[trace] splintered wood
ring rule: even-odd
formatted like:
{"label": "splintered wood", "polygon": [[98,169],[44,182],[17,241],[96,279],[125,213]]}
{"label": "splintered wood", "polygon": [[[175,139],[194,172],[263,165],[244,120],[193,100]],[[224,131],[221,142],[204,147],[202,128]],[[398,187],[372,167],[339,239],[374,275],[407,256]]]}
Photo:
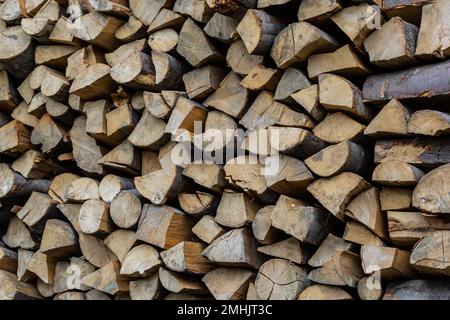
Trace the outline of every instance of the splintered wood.
{"label": "splintered wood", "polygon": [[238,300],[349,300],[450,299],[450,59],[450,0],[0,0],[0,299],[113,300],[203,299]]}

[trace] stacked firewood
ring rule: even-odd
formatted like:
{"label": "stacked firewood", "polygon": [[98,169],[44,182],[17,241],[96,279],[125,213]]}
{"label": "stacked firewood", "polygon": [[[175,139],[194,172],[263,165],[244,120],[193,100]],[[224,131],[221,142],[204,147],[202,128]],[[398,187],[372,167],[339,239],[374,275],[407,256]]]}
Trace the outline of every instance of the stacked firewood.
{"label": "stacked firewood", "polygon": [[1,0],[0,11],[0,299],[49,299],[72,300],[121,299],[145,300],[158,299],[300,299],[450,299],[450,59],[450,0]]}

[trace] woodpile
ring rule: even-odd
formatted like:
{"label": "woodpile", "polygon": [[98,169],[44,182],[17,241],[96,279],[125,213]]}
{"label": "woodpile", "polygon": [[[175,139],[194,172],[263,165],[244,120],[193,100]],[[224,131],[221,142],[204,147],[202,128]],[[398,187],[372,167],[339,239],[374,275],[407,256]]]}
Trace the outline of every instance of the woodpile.
{"label": "woodpile", "polygon": [[190,299],[307,300],[450,299],[450,59],[450,0],[326,0],[0,0],[0,299],[116,300]]}

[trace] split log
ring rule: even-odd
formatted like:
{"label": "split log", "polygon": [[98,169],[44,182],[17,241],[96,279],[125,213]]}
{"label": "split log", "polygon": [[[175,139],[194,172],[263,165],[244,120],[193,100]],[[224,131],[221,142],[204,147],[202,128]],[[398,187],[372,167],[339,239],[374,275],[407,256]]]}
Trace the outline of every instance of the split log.
{"label": "split log", "polygon": [[356,244],[364,245],[381,246],[385,245],[383,241],[366,227],[362,224],[351,220],[348,220],[346,223],[343,235],[344,240],[352,242]]}
{"label": "split log", "polygon": [[194,234],[201,240],[209,244],[216,239],[225,233],[227,231],[215,222],[214,218],[209,215],[205,215],[196,223],[192,229],[193,234]]}
{"label": "split log", "polygon": [[12,216],[9,222],[8,228],[5,234],[3,235],[2,240],[7,246],[11,248],[34,249],[38,246],[38,242],[36,238],[22,221],[15,216]]}
{"label": "split log", "polygon": [[197,24],[192,19],[188,18],[184,24],[179,34],[177,49],[177,52],[182,56],[194,67],[200,67],[207,64],[216,62],[222,59],[221,55],[215,48]]}
{"label": "split log", "polygon": [[307,274],[306,270],[297,266],[288,260],[278,259],[273,259],[264,263],[260,268],[255,281],[256,290],[261,299],[268,300],[295,300],[299,295],[308,285]]}
{"label": "split log", "polygon": [[401,278],[414,278],[414,271],[409,262],[410,256],[410,252],[394,248],[365,245],[361,247],[361,257],[364,273],[369,275],[376,272],[382,280],[389,279],[389,280]]}
{"label": "split log", "polygon": [[325,1],[326,2],[321,1],[319,2],[312,0],[304,0],[300,5],[298,13],[298,17],[299,21],[309,21],[320,22],[327,19],[334,13],[340,11],[342,8],[341,4],[339,0]]}
{"label": "split log", "polygon": [[293,237],[271,244],[259,247],[257,250],[262,253],[269,256],[283,259],[291,261],[298,264],[306,264],[312,253],[312,248]]}
{"label": "split log", "polygon": [[208,22],[204,28],[205,33],[210,37],[226,43],[230,43],[237,39],[239,35],[236,29],[238,24],[238,20],[234,17],[225,15],[217,12],[215,12]]}
{"label": "split log", "polygon": [[291,198],[285,196],[281,196],[273,210],[271,218],[273,227],[279,229],[305,243],[316,245],[320,244],[327,234],[335,228],[336,224],[332,216],[324,210],[309,205],[303,201]]}
{"label": "split log", "polygon": [[263,168],[255,156],[240,156],[240,157],[229,160],[224,167],[226,180],[232,184],[256,198],[269,203],[276,201],[276,193],[267,187],[267,181],[263,173]]}
{"label": "split log", "polygon": [[135,17],[134,15],[130,15],[127,21],[116,30],[115,36],[119,41],[124,42],[131,42],[145,37],[146,33],[145,27],[140,20]]}
{"label": "split log", "polygon": [[374,170],[372,176],[372,181],[388,186],[401,187],[415,186],[425,174],[419,169],[403,161],[393,160],[387,160],[380,163]]}
{"label": "split log", "polygon": [[167,123],[165,132],[171,134],[175,136],[180,136],[187,133],[195,133],[195,125],[203,124],[206,119],[207,115],[207,110],[200,104],[184,97],[179,97],[174,108],[170,117]]}
{"label": "split log", "polygon": [[385,105],[381,110],[372,120],[364,131],[364,134],[376,138],[390,136],[402,136],[407,135],[408,131],[407,128],[410,117],[410,111],[401,103],[397,100],[394,99]]}
{"label": "split log", "polygon": [[191,229],[194,224],[190,217],[188,217],[174,208],[166,206],[161,207],[149,204],[145,204],[143,208],[136,234],[137,234],[138,239],[164,249],[168,249],[183,241],[189,241],[192,237],[192,233]]}
{"label": "split log", "polygon": [[311,300],[315,301],[320,300],[353,300],[353,297],[343,289],[333,286],[319,284],[315,284],[308,287],[299,294],[298,300]]}
{"label": "split log", "polygon": [[102,63],[97,63],[89,66],[78,75],[74,80],[69,90],[69,94],[73,94],[78,96],[84,100],[93,100],[99,98],[107,97],[110,92],[114,92],[115,84],[110,76],[110,72],[111,68],[107,65]]}
{"label": "split log", "polygon": [[367,159],[366,152],[363,147],[350,141],[344,141],[345,142],[325,148],[305,160],[305,163],[312,172],[321,177],[329,177],[344,172],[350,172],[363,174],[366,168]]}
{"label": "split log", "polygon": [[28,110],[29,106],[24,102],[20,104],[12,111],[11,116],[14,119],[22,123],[27,126],[34,128],[38,125],[39,119],[36,117],[30,114],[28,114]]}
{"label": "split log", "polygon": [[85,285],[93,288],[100,291],[113,295],[119,292],[128,292],[129,288],[127,279],[119,274],[120,264],[116,261],[111,261],[111,262],[94,272],[87,275],[81,279],[81,283]]}
{"label": "split log", "polygon": [[344,141],[349,140],[357,143],[364,139],[363,138],[365,126],[351,118],[344,113],[341,112],[329,113],[318,125],[316,125],[312,130],[315,136],[324,141],[331,144],[336,144]]}
{"label": "split log", "polygon": [[421,179],[414,190],[412,197],[412,205],[417,208],[426,212],[434,214],[445,213],[450,213],[450,203],[449,199],[450,195],[448,191],[449,189],[448,176],[450,169],[450,164],[446,164],[430,172]]}
{"label": "split log", "polygon": [[64,172],[64,168],[50,158],[46,159],[44,155],[36,150],[30,150],[25,152],[22,156],[17,159],[12,163],[11,168],[15,171],[20,173],[24,177],[28,179],[41,179],[60,174],[60,173]]}
{"label": "split log", "polygon": [[254,277],[254,273],[247,269],[235,268],[225,268],[219,267],[205,275],[202,280],[215,299],[220,300],[240,300],[244,298],[250,283]]}
{"label": "split log", "polygon": [[360,79],[366,77],[372,73],[369,68],[352,49],[350,45],[346,45],[333,52],[311,55],[308,59],[308,65],[307,67],[309,78],[316,80],[319,75],[329,73],[352,79]]}
{"label": "split log", "polygon": [[50,284],[50,285],[54,283],[55,270],[56,264],[56,259],[45,254],[40,251],[35,252],[30,261],[28,266],[28,270],[33,273],[41,280],[46,284]]}
{"label": "split log", "polygon": [[392,210],[405,210],[411,208],[412,196],[412,190],[404,188],[383,187],[380,193],[380,198],[381,210],[385,211]]}
{"label": "split log", "polygon": [[204,106],[212,107],[225,113],[233,117],[240,119],[244,114],[246,110],[248,98],[248,92],[240,83],[241,79],[234,72],[230,72],[222,81],[216,91],[209,96],[204,102]]}
{"label": "split log", "polygon": [[13,154],[22,153],[33,148],[30,140],[30,133],[26,127],[20,122],[16,120],[13,120],[8,123],[0,128],[0,152],[9,154]]}
{"label": "split log", "polygon": [[357,87],[352,83],[344,78],[330,74],[323,74],[319,76],[319,99],[322,106],[329,111],[341,111],[354,116],[363,121],[367,122],[371,120],[373,116],[373,111],[365,105],[362,99],[362,94],[358,87]]}
{"label": "split log", "polygon": [[130,174],[138,174],[141,170],[141,155],[128,140],[125,140],[108,153],[104,155],[101,161],[101,165],[108,167],[113,170]]}
{"label": "split log", "polygon": [[132,300],[156,300],[160,297],[161,293],[161,285],[159,279],[158,272],[146,278],[129,282],[129,293]]}
{"label": "split log", "polygon": [[224,169],[220,165],[214,164],[197,164],[193,163],[186,166],[182,172],[183,176],[190,178],[195,182],[200,185],[214,192],[222,192],[224,187],[226,183],[225,178],[225,173]]}
{"label": "split log", "polygon": [[431,0],[409,0],[406,2],[402,0],[394,0],[385,2],[381,0],[373,0],[380,8],[384,14],[391,18],[397,16],[401,17],[406,20],[417,25],[420,24],[422,10],[424,5],[428,4]]}
{"label": "split log", "polygon": [[[339,47],[337,40],[322,30],[307,22],[298,22],[289,25],[280,32],[275,38],[271,52],[271,56],[278,68],[284,69],[294,65],[300,64],[306,62],[309,56],[315,53],[320,53],[329,52],[335,50]],[[309,36],[304,37],[305,34]]]}
{"label": "split log", "polygon": [[236,30],[239,34],[245,45],[249,54],[264,54],[269,51],[277,35],[286,25],[273,15],[271,15],[264,11],[260,10],[249,9],[236,28]]}
{"label": "split log", "polygon": [[448,276],[450,272],[450,261],[447,254],[450,244],[450,232],[446,231],[437,231],[439,232],[434,232],[421,240],[415,245],[410,258],[410,263],[415,269],[427,274],[436,275]]}
{"label": "split log", "polygon": [[326,263],[321,267],[310,272],[308,276],[309,280],[323,284],[342,286],[346,286],[356,288],[358,283],[364,276],[361,266],[361,259],[357,254],[347,251],[342,251],[334,254],[331,260]]}
{"label": "split log", "polygon": [[88,200],[97,200],[100,198],[99,191],[99,185],[98,181],[91,178],[86,177],[82,177],[75,180],[73,180],[71,184],[66,188],[65,198],[73,202],[79,203],[83,203]]}
{"label": "split log", "polygon": [[201,254],[207,246],[203,244],[189,241],[184,241],[167,250],[161,252],[161,258],[167,268],[173,271],[194,274],[206,274],[214,268],[210,261]]}
{"label": "split log", "polygon": [[108,248],[118,259],[122,263],[128,253],[136,244],[138,240],[135,232],[128,230],[119,229],[114,231],[105,238],[104,243]]}
{"label": "split log", "polygon": [[[407,23],[399,17],[394,17],[382,26],[381,29],[377,30],[364,41],[364,47],[369,54],[371,63],[382,68],[404,68],[416,64],[415,54],[417,37],[420,30],[413,24]],[[387,49],[381,51],[380,48],[379,43],[384,43]]]}
{"label": "split log", "polygon": [[108,205],[102,201],[97,199],[88,199],[82,206],[80,210],[79,217],[79,225],[82,232],[89,235],[95,235],[101,237],[112,232],[114,228],[112,224]]}
{"label": "split log", "polygon": [[387,227],[386,220],[384,215],[381,211],[381,207],[379,199],[379,194],[377,189],[371,188],[370,190],[364,191],[360,193],[349,202],[345,210],[345,214],[350,217],[363,224],[378,236],[383,239],[388,239],[387,232]]}
{"label": "split log", "polygon": [[45,114],[39,121],[38,125],[33,129],[30,140],[32,144],[37,145],[41,145],[41,149],[43,153],[47,153],[56,152],[59,150],[64,150],[67,131],[63,127],[53,120],[49,114]]}
{"label": "split log", "polygon": [[196,279],[177,273],[168,270],[160,266],[159,271],[159,279],[163,287],[167,290],[174,293],[183,293],[201,294],[207,291],[203,284]]}
{"label": "split log", "polygon": [[17,279],[21,282],[30,282],[34,280],[35,280],[35,275],[29,271],[28,270],[28,265],[34,253],[33,251],[29,250],[22,249],[18,249],[17,254]]}
{"label": "split log", "polygon": [[275,206],[270,205],[260,208],[256,213],[253,219],[252,225],[252,229],[254,237],[262,244],[270,244],[276,241],[277,238],[279,238],[279,232],[272,226],[272,222],[271,218],[273,210]]}
{"label": "split log", "polygon": [[138,245],[130,250],[127,254],[122,262],[120,270],[120,274],[131,277],[145,277],[150,275],[158,269],[161,264],[158,251],[150,245]]}
{"label": "split log", "polygon": [[421,239],[432,235],[441,230],[448,230],[450,223],[450,219],[444,215],[436,217],[424,215],[420,212],[387,211],[387,215],[389,232],[389,236],[392,242],[397,246],[405,246],[412,247]]}
{"label": "split log", "polygon": [[81,251],[86,260],[90,263],[98,268],[101,268],[118,259],[117,258],[114,253],[111,252],[102,240],[90,235],[79,233],[79,243]]}
{"label": "split log", "polygon": [[178,29],[182,26],[185,21],[185,17],[166,8],[162,8],[156,16],[151,23],[148,28],[147,33],[151,33],[159,30],[165,28],[169,28]]}
{"label": "split log", "polygon": [[48,192],[49,196],[54,200],[59,203],[66,203],[68,200],[66,196],[67,191],[74,181],[80,178],[79,176],[71,173],[63,173],[54,177],[50,185]]}
{"label": "split log", "polygon": [[323,206],[341,220],[343,220],[345,207],[354,196],[363,191],[368,189],[369,187],[368,183],[361,177],[356,174],[345,172],[330,178],[325,178],[317,180],[310,184],[307,189]]}
{"label": "split log", "polygon": [[52,218],[56,216],[55,208],[57,203],[46,194],[41,193],[33,191],[24,206],[17,213],[17,217],[25,223],[29,227],[34,231],[41,233],[44,229],[45,224],[47,220]]}
{"label": "split log", "polygon": [[91,173],[103,174],[104,170],[102,166],[99,163],[106,152],[105,149],[98,145],[94,138],[93,138],[86,133],[86,118],[82,116],[75,120],[72,128],[69,133],[70,139],[72,143],[73,151],[72,150],[73,156],[77,164],[81,169]]}
{"label": "split log", "polygon": [[348,251],[352,251],[355,249],[355,245],[349,242],[330,233],[320,245],[318,249],[315,252],[313,256],[309,259],[308,264],[313,267],[321,267],[330,261],[332,261],[333,256],[338,252]]}
{"label": "split log", "polygon": [[233,228],[238,228],[242,227],[251,223],[260,207],[258,203],[245,194],[243,193],[237,193],[228,189],[223,192],[216,214],[215,221],[223,226]]}
{"label": "split log", "polygon": [[99,194],[102,200],[108,203],[112,202],[115,197],[123,191],[130,190],[132,193],[132,189],[134,189],[134,185],[133,181],[124,177],[117,176],[111,174],[104,176],[99,185]]}
{"label": "split log", "polygon": [[378,140],[375,145],[374,154],[374,162],[378,164],[384,161],[393,160],[403,161],[420,168],[433,168],[444,165],[450,162],[449,143],[444,139],[440,140],[431,138],[422,138],[418,137],[411,139],[389,140]]}
{"label": "split log", "polygon": [[[428,3],[423,6],[421,24],[417,42],[417,47],[415,54],[420,57],[435,57],[444,58],[450,55],[450,47],[443,38],[449,35],[450,25],[448,21],[448,17],[450,14],[450,6],[448,2],[441,0]],[[440,32],[441,36],[436,36],[438,31]],[[435,27],[439,25],[439,29]]]}
{"label": "split log", "polygon": [[16,273],[18,269],[18,256],[16,252],[12,250],[6,248],[0,247],[0,269],[3,270],[14,273]]}
{"label": "split log", "polygon": [[274,100],[278,100],[286,103],[295,101],[301,104],[300,101],[295,100],[294,94],[299,92],[311,86],[311,83],[307,76],[301,71],[295,68],[291,67],[285,70],[279,82],[274,95]]}
{"label": "split log", "polygon": [[249,90],[268,90],[275,91],[276,88],[281,78],[281,74],[279,70],[270,68],[267,68],[262,65],[258,64],[253,68],[250,71],[246,76],[241,82],[241,85],[245,88]]}
{"label": "split log", "polygon": [[218,67],[210,65],[206,65],[206,66],[199,68],[184,74],[182,78],[189,98],[192,99],[202,99],[208,97],[212,93],[214,93],[219,87],[221,82],[225,76],[225,71]]}
{"label": "split log", "polygon": [[227,63],[231,68],[233,72],[240,76],[246,76],[254,66],[263,62],[265,56],[259,55],[255,55],[249,54],[246,47],[244,43],[240,38],[231,44],[227,52],[226,59]]}
{"label": "split log", "polygon": [[283,104],[273,100],[273,94],[268,91],[261,91],[261,92],[253,103],[250,108],[244,116],[239,122],[243,126],[248,129],[266,128],[269,126],[274,125],[296,127],[307,129],[312,129],[314,126],[314,122],[305,114],[293,110]]}
{"label": "split log", "polygon": [[361,4],[344,8],[332,16],[331,19],[348,37],[359,50],[363,50],[363,42],[372,32],[379,22],[380,26],[384,21],[382,15],[377,11],[378,7],[374,8],[367,3],[361,3]]}
{"label": "split log", "polygon": [[197,191],[194,193],[182,193],[178,195],[178,201],[180,205],[181,209],[187,213],[194,216],[201,216],[207,214],[211,214],[215,212],[217,208],[219,201],[217,198],[210,194],[203,192]]}
{"label": "split log", "polygon": [[76,255],[79,253],[78,242],[77,236],[69,223],[56,219],[51,219],[46,222],[44,231],[41,240],[40,251],[52,257],[58,258],[65,257],[71,257]]}
{"label": "split log", "polygon": [[435,136],[448,135],[450,132],[450,114],[433,110],[421,110],[421,111],[414,112],[408,122],[408,133],[412,134],[432,136],[437,137]]}
{"label": "split log", "polygon": [[224,234],[212,242],[212,243],[201,253],[211,261],[220,265],[241,267],[259,268],[262,262],[261,257],[256,250],[256,243],[251,234],[247,229],[242,228],[238,229],[234,229]]}
{"label": "split log", "polygon": [[12,300],[35,299],[42,299],[41,293],[39,293],[34,285],[19,281],[18,280],[16,275],[7,271],[0,270],[0,280],[3,284],[0,290],[0,300]]}
{"label": "split log", "polygon": [[199,22],[205,23],[209,21],[213,13],[212,9],[207,5],[206,1],[201,1],[196,0],[192,1],[188,0],[176,0],[176,1],[173,7],[173,12],[179,13],[183,15],[187,15],[193,19]]}

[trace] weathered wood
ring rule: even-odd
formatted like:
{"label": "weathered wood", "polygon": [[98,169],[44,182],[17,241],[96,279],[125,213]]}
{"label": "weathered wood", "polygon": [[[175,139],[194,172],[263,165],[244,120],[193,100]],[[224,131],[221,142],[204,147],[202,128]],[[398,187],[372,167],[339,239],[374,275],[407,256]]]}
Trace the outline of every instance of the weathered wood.
{"label": "weathered wood", "polygon": [[189,293],[198,294],[205,293],[207,290],[203,284],[197,278],[193,278],[186,276],[181,275],[183,274],[173,272],[166,269],[160,266],[159,271],[159,279],[163,287],[167,290],[174,293]]}
{"label": "weathered wood", "polygon": [[[308,57],[312,54],[332,51],[338,48],[338,42],[331,36],[322,30],[307,22],[297,22],[287,26],[276,36],[271,51],[271,56],[276,63],[277,67],[284,69],[307,61]],[[308,37],[304,37],[305,33]]]}
{"label": "weathered wood", "polygon": [[184,241],[167,250],[161,252],[161,258],[167,268],[173,271],[194,274],[206,274],[214,268],[211,262],[206,257],[202,256],[202,253],[207,246],[199,242]]}
{"label": "weathered wood", "polygon": [[374,170],[372,176],[372,181],[379,183],[383,185],[398,187],[402,187],[415,186],[424,175],[424,173],[419,169],[403,161],[393,160],[387,160],[380,163]]}
{"label": "weathered wood", "polygon": [[319,267],[323,266],[331,260],[335,253],[345,251],[353,251],[355,246],[351,243],[330,233],[323,241],[315,252],[313,256],[308,260],[308,264],[313,267]]}
{"label": "weathered wood", "polygon": [[258,55],[249,54],[245,46],[244,42],[240,39],[238,39],[231,44],[227,52],[226,59],[227,63],[235,73],[241,76],[247,75],[254,66],[260,63],[264,60],[264,56]]}
{"label": "weathered wood", "polygon": [[318,284],[316,284],[308,287],[299,294],[298,300],[315,300],[313,301],[322,300],[353,300],[352,296],[344,290],[340,288],[334,286]]}
{"label": "weathered wood", "polygon": [[271,218],[273,227],[279,229],[303,242],[315,245],[317,245],[326,237],[329,232],[335,228],[335,222],[332,216],[328,213],[320,208],[314,207],[309,205],[303,201],[291,198],[285,196],[281,196],[273,210]]}
{"label": "weathered wood", "polygon": [[205,275],[202,279],[209,291],[211,292],[215,299],[222,300],[239,300],[244,298],[250,282],[254,277],[254,273],[247,269],[235,268],[224,268],[220,267]]}
{"label": "weathered wood", "polygon": [[438,279],[440,280],[413,280],[401,282],[395,282],[387,287],[385,295],[383,296],[383,300],[448,300],[450,297],[450,282],[447,280]]}
{"label": "weathered wood", "polygon": [[397,136],[402,136],[407,135],[408,131],[407,127],[410,116],[410,111],[401,103],[397,100],[392,100],[384,106],[381,110],[372,120],[364,131],[364,134],[376,138],[382,137]]}
{"label": "weathered wood", "polygon": [[381,210],[385,211],[390,210],[405,210],[411,208],[412,196],[413,191],[409,189],[403,188],[383,187],[380,193],[380,198]]}
{"label": "weathered wood", "polygon": [[343,235],[344,240],[352,242],[356,244],[364,245],[381,246],[385,245],[383,241],[366,227],[362,224],[351,220],[348,220],[346,223]]}
{"label": "weathered wood", "polygon": [[329,113],[318,125],[316,125],[312,130],[315,136],[324,141],[328,143],[334,144],[349,140],[353,142],[358,142],[362,140],[365,126],[351,118],[342,112]]}
{"label": "weathered wood", "polygon": [[158,251],[150,245],[138,245],[130,250],[127,254],[122,262],[119,274],[132,277],[145,277],[155,272],[161,264]]}
{"label": "weathered wood", "polygon": [[432,233],[421,240],[415,245],[410,257],[410,262],[413,267],[421,272],[433,275],[437,275],[448,276],[450,269],[450,262],[447,254],[450,244],[450,233],[447,231],[438,231]]}
{"label": "weathered wood", "polygon": [[42,299],[41,293],[39,293],[34,285],[23,282],[18,281],[17,276],[11,272],[0,270],[0,280],[3,284],[0,292],[0,300],[13,300],[34,299]]}
{"label": "weathered wood", "polygon": [[435,136],[448,135],[450,132],[450,115],[447,113],[431,110],[422,110],[416,112],[412,114],[408,122],[407,130],[409,134],[413,134],[431,136]]}
{"label": "weathered wood", "polygon": [[96,271],[89,274],[85,276],[81,279],[81,283],[85,285],[93,288],[100,291],[110,294],[115,294],[119,292],[125,292],[129,291],[128,282],[125,277],[121,276],[119,272],[120,267],[118,261],[112,261]]}
{"label": "weathered wood", "polygon": [[227,231],[215,222],[214,218],[209,215],[205,215],[196,223],[192,229],[193,234],[194,234],[201,240],[209,244]]}
{"label": "weathered wood", "polygon": [[269,256],[288,260],[298,264],[306,264],[312,253],[312,248],[293,237],[271,244],[260,247],[259,246],[257,250],[262,253]]}
{"label": "weathered wood", "polygon": [[41,240],[40,251],[50,256],[58,258],[75,256],[79,253],[78,242],[77,236],[69,223],[56,219],[51,219],[46,222],[44,231]]}
{"label": "weathered wood", "polygon": [[[308,283],[307,278],[307,272],[302,268],[297,266],[288,260],[278,259],[272,259],[264,263],[260,268],[257,276],[255,282],[256,291],[261,298],[265,300],[295,300],[298,296],[306,287]],[[284,270],[281,273],[280,270]]]}
{"label": "weathered wood", "polygon": [[260,208],[259,204],[244,193],[237,193],[231,190],[226,189],[223,193],[219,204],[216,212],[215,221],[220,224],[226,227],[234,228],[238,228],[242,227],[251,223],[255,217],[256,213]]}

